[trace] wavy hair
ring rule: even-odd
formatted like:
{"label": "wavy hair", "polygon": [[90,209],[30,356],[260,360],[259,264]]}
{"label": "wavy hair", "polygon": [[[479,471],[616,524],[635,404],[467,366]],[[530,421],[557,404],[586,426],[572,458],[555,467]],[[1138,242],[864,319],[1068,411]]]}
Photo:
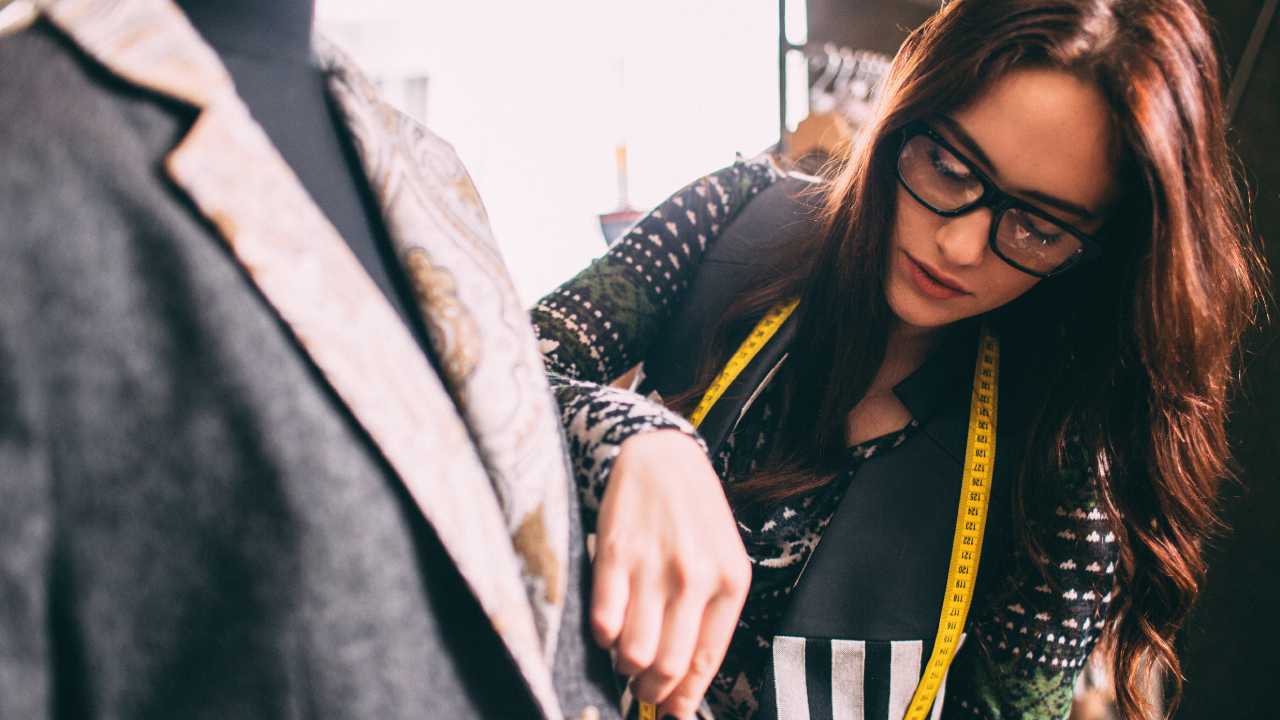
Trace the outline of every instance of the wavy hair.
{"label": "wavy hair", "polygon": [[1182,682],[1173,640],[1190,610],[1206,571],[1201,545],[1219,526],[1215,510],[1219,485],[1232,475],[1226,425],[1230,396],[1237,383],[1240,340],[1265,303],[1265,268],[1249,230],[1236,162],[1228,151],[1217,56],[1199,0],[953,0],[910,35],[894,60],[879,113],[826,189],[821,233],[786,249],[776,267],[786,269],[734,303],[723,319],[698,383],[672,402],[687,411],[728,356],[729,338],[783,298],[800,296],[796,344],[805,348],[778,379],[784,400],[776,450],[764,467],[735,492],[751,501],[772,501],[810,490],[834,477],[843,448],[845,416],[865,394],[884,355],[891,314],[882,287],[896,203],[895,165],[900,128],[962,107],[1011,70],[1030,68],[1061,70],[1094,84],[1108,101],[1122,199],[1103,227],[1104,259],[1043,282],[991,316],[1002,335],[1043,372],[1024,468],[1016,482],[1015,522],[1028,558],[1042,558],[1034,519],[1053,509],[1052,489],[1029,479],[1049,477],[1065,462],[1069,439],[1084,445],[1119,542],[1118,593],[1104,646],[1108,651],[1124,717],[1152,715],[1142,683],[1148,670],[1162,664],[1170,673],[1175,708]]}

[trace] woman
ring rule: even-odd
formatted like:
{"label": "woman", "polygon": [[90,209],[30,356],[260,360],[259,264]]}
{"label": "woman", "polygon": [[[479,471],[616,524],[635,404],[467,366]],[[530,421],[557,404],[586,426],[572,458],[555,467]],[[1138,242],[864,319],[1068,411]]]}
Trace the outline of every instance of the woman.
{"label": "woman", "polygon": [[[1202,7],[1193,0],[954,0],[910,36],[895,60],[878,118],[833,181],[802,189],[767,162],[740,162],[673,195],[600,260],[539,303],[533,315],[562,405],[585,501],[598,533],[592,619],[598,642],[615,650],[636,698],[661,703],[660,713],[690,718],[703,696],[717,717],[903,716],[934,645],[951,547],[979,325],[999,341],[999,436],[981,568],[961,640],[934,717],[1063,717],[1069,709],[1074,678],[1099,639],[1108,648],[1125,717],[1149,714],[1143,680],[1158,665],[1180,680],[1172,642],[1205,573],[1200,544],[1214,526],[1213,499],[1230,463],[1224,427],[1238,341],[1260,302],[1263,270],[1251,245],[1225,142],[1216,59]],[[710,462],[682,418],[636,395],[602,387],[641,360],[665,403],[687,416],[758,320],[793,299],[799,304],[720,404]]]}

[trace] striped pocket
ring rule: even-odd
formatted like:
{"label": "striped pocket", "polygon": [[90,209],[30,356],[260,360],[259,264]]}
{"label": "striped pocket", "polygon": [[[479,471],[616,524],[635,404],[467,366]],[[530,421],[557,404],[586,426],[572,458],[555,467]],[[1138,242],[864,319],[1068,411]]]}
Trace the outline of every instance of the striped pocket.
{"label": "striped pocket", "polygon": [[[763,720],[902,720],[924,671],[923,641],[872,641],[776,636],[773,643],[772,664],[765,679],[758,719]],[[945,679],[931,712],[932,720],[940,719],[946,685]]]}

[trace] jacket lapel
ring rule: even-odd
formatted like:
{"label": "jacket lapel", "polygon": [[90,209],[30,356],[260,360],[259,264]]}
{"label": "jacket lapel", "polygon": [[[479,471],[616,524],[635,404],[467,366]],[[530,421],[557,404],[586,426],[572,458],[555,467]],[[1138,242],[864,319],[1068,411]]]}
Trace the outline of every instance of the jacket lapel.
{"label": "jacket lapel", "polygon": [[[489,446],[474,440],[465,418],[396,314],[237,97],[228,73],[175,6],[165,0],[44,0],[39,8],[87,53],[124,80],[196,107],[200,113],[188,134],[164,161],[167,173],[222,236],[245,271],[403,481],[510,651],[547,718],[561,717],[547,661],[547,631],[540,632],[522,579],[525,565],[511,544],[493,541],[510,534],[508,516],[489,476]],[[548,406],[530,402],[534,410],[510,411],[510,430],[534,436],[556,431]],[[544,541],[563,528],[564,512],[548,500],[525,533]],[[474,332],[489,322],[523,323],[523,313],[496,317],[491,307],[470,308],[460,302],[452,309],[456,317],[470,317]],[[440,353],[445,362],[478,369],[487,345],[461,343]],[[558,483],[551,461],[530,451],[529,471],[545,470],[524,480],[530,485]],[[539,373],[509,380],[540,393]],[[383,195],[432,190],[401,185],[383,190]],[[526,469],[510,461],[498,467]],[[423,237],[423,244],[438,242],[438,237]],[[554,467],[563,474],[563,458]]]}
{"label": "jacket lapel", "polygon": [[330,77],[330,89],[352,135],[374,195],[378,198],[396,254],[409,278],[447,387],[466,421],[498,494],[548,660],[554,651],[566,589],[568,493],[571,480],[554,405],[528,317],[513,287],[475,187],[450,146],[420,125],[384,103],[370,84],[334,46],[320,40],[316,46]]}

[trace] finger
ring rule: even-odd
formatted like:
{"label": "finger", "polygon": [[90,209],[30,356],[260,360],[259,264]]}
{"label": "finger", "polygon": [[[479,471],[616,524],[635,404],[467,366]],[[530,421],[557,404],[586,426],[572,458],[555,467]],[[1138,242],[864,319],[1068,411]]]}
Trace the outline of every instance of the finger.
{"label": "finger", "polygon": [[666,714],[681,718],[692,718],[701,703],[714,676],[724,658],[741,612],[744,598],[736,595],[718,595],[707,607],[689,666],[684,678],[664,702],[659,716]]}
{"label": "finger", "polygon": [[621,632],[629,599],[630,583],[629,578],[630,570],[621,563],[617,553],[606,547],[597,555],[593,570],[594,571],[590,622],[593,635],[600,646],[607,649],[614,646]]}
{"label": "finger", "polygon": [[643,573],[633,571],[626,615],[616,647],[619,672],[630,677],[645,671],[652,663],[658,646],[666,597],[659,583],[647,580]]}
{"label": "finger", "polygon": [[708,596],[706,592],[688,591],[680,594],[668,607],[664,617],[658,649],[653,664],[633,680],[632,690],[639,699],[655,703],[662,703],[685,677],[700,633],[700,626],[707,607]]}

